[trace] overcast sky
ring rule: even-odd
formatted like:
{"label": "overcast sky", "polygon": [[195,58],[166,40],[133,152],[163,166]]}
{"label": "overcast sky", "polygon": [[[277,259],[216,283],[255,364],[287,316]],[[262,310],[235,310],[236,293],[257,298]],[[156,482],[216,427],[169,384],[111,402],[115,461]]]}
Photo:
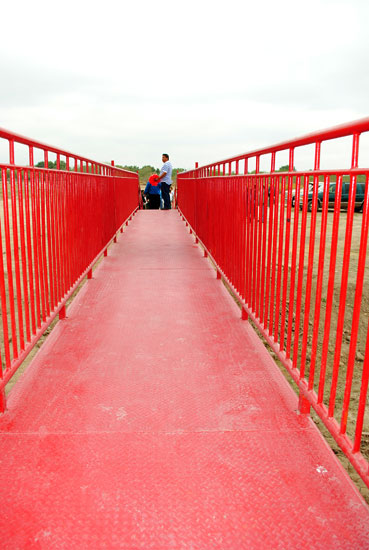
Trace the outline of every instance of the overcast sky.
{"label": "overcast sky", "polygon": [[161,166],[161,152],[169,152],[174,167],[192,168],[197,160],[201,165],[369,115],[369,0],[279,0],[226,0],[147,1],[135,0],[131,3],[109,0],[97,3],[77,0],[65,0],[60,3],[38,0],[21,2],[14,0],[2,4],[0,42],[0,126],[12,131],[98,161],[128,164]]}

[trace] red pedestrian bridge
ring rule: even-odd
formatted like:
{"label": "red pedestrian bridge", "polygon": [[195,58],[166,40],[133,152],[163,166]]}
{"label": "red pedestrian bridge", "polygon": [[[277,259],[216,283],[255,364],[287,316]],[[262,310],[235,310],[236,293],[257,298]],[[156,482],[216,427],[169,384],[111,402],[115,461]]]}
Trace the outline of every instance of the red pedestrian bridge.
{"label": "red pedestrian bridge", "polygon": [[[339,447],[362,480],[362,493],[369,484],[367,392],[369,369],[368,306],[369,286],[367,249],[369,212],[367,153],[369,118],[184,172],[178,176],[176,206],[171,211],[143,210],[137,174],[107,165],[1,130],[8,157],[1,164],[2,189],[0,254],[1,348],[0,482],[1,490],[0,543],[1,549],[242,549],[369,549],[369,507],[330,447]],[[25,370],[25,360],[47,332],[51,332]],[[328,165],[335,158],[341,159],[342,167]],[[14,374],[25,371],[13,386]]]}

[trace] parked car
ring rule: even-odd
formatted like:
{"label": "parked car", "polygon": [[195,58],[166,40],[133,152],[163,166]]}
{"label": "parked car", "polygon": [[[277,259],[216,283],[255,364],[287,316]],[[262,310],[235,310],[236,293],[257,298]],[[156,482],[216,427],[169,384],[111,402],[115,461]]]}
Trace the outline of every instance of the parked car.
{"label": "parked car", "polygon": [[[362,211],[364,203],[365,193],[365,183],[357,183],[355,199],[355,211]],[[341,209],[347,209],[348,207],[350,184],[348,183],[342,183]],[[330,183],[329,188],[328,207],[333,208],[335,204],[336,192],[336,183]],[[319,210],[323,204],[324,188],[323,184],[319,184],[317,202],[317,209]],[[313,192],[309,190],[308,199],[308,203],[307,207],[308,211],[312,211],[313,196]],[[303,194],[300,194],[300,210],[303,206]]]}
{"label": "parked car", "polygon": [[[291,203],[293,208],[295,205],[295,197],[296,193],[295,189],[293,190],[292,191],[292,198]],[[309,184],[309,194],[311,193],[312,195],[313,191],[313,184],[311,181]],[[318,185],[318,190],[323,190],[323,183],[320,182]],[[300,202],[302,201],[303,195],[303,189],[300,189]]]}

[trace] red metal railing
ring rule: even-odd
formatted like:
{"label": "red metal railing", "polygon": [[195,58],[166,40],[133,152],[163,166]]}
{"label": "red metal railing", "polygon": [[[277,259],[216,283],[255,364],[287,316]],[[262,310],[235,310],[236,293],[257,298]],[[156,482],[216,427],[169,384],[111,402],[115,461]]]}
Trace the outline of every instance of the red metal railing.
{"label": "red metal railing", "polygon": [[[22,362],[57,315],[62,319],[65,315],[65,304],[85,276],[91,278],[93,265],[106,250],[123,226],[139,206],[139,183],[137,174],[81,157],[0,129],[0,144],[7,143],[8,158],[0,164],[2,192],[0,210],[0,297],[2,322],[1,327],[0,412],[5,408],[5,386]],[[28,148],[29,166],[16,165],[15,148],[18,143]],[[35,152],[41,153],[44,164],[43,168],[33,166]],[[49,168],[50,153],[55,156],[54,170]]]}
{"label": "red metal railing", "polygon": [[[367,398],[369,371],[369,271],[367,250],[369,218],[368,168],[359,168],[359,146],[368,137],[369,122],[369,118],[218,162],[178,175],[178,205],[182,215],[216,265],[218,277],[223,276],[241,301],[243,319],[250,318],[298,386],[300,394],[299,409],[306,414],[312,406],[366,483],[369,485],[368,453],[369,449],[369,424]],[[341,145],[349,147],[349,167],[338,170],[323,170],[324,150],[348,136]],[[296,171],[294,165],[299,152],[307,149],[315,150],[309,170]],[[281,171],[276,171],[276,163],[281,154],[288,158],[288,165]],[[259,169],[267,158],[268,164],[266,172]],[[347,187],[349,191],[347,202],[341,190]],[[249,173],[251,161],[255,167],[254,173]],[[363,211],[356,214],[355,206]],[[358,195],[359,187],[365,196]]]}

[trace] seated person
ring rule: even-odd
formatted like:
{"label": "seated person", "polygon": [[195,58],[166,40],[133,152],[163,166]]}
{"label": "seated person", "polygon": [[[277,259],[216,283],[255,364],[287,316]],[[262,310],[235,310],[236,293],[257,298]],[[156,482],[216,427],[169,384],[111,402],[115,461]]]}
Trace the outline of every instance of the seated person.
{"label": "seated person", "polygon": [[146,185],[144,192],[149,201],[148,208],[151,209],[160,209],[161,187],[158,176],[154,173],[149,179]]}

